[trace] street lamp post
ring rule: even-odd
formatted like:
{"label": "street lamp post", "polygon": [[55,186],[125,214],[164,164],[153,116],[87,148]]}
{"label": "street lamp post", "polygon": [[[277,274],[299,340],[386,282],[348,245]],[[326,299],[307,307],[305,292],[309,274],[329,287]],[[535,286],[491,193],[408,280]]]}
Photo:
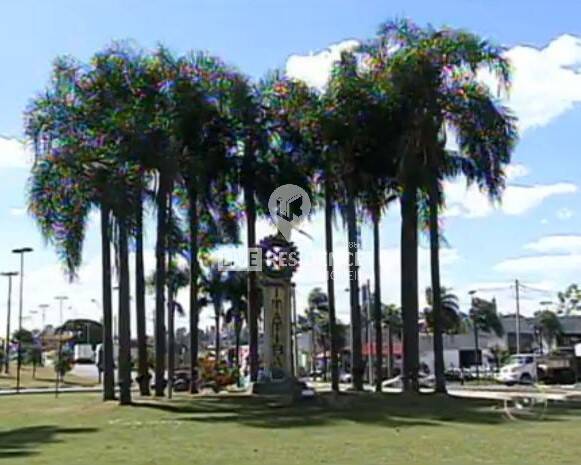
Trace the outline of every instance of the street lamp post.
{"label": "street lamp post", "polygon": [[[33,372],[32,375],[33,379],[36,379],[37,364],[42,362],[42,360],[38,361],[36,349],[38,348],[37,342],[38,344],[38,340],[34,340],[34,336],[32,342],[33,343],[34,351],[32,355]],[[38,314],[40,312],[37,310],[33,309],[29,311],[29,315],[24,318],[32,320],[34,315]],[[42,345],[41,343],[40,350],[40,359],[42,359]],[[32,335],[32,331],[31,329],[31,333]]]}
{"label": "street lamp post", "polygon": [[40,332],[41,338],[41,346],[44,346],[44,333],[46,325],[46,313],[47,309],[51,306],[48,304],[40,304],[39,307],[41,311],[41,334]]}
{"label": "street lamp post", "polygon": [[67,296],[63,296],[55,296],[55,299],[59,301],[59,316],[61,333],[58,339],[58,350],[57,361],[58,365],[56,370],[55,391],[55,395],[58,396],[58,391],[60,379],[60,373],[61,365],[60,367],[62,356],[62,342],[63,334],[62,330],[63,320],[63,304],[65,300],[69,300]]}
{"label": "street lamp post", "polygon": [[51,306],[48,304],[40,304],[39,307],[41,311],[42,326],[41,327],[41,334],[44,330],[45,328],[45,324],[46,310]]}
{"label": "street lamp post", "polygon": [[1,275],[8,277],[8,287],[7,314],[6,335],[4,357],[5,355],[5,373],[8,374],[9,372],[9,366],[10,344],[10,332],[11,310],[11,302],[12,282],[12,278],[19,274],[16,272],[2,272]]}
{"label": "street lamp post", "polygon": [[24,254],[34,251],[29,247],[22,247],[24,248],[13,249],[11,253],[20,254],[20,272],[19,307],[19,336],[17,358],[17,379],[16,392],[19,393],[20,391],[20,383],[21,381],[20,376],[22,360],[22,346],[21,342],[23,302],[24,274]]}

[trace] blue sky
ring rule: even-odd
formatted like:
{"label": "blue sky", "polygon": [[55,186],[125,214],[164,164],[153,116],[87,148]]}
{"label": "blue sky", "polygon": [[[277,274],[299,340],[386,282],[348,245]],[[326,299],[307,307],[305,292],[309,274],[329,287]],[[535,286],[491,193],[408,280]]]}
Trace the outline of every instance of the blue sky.
{"label": "blue sky", "polygon": [[[132,39],[144,47],[153,47],[160,41],[177,52],[200,48],[215,53],[255,78],[278,66],[316,85],[323,83],[331,59],[352,40],[370,38],[379,23],[393,17],[409,16],[421,24],[447,25],[470,29],[506,46],[516,74],[512,94],[507,101],[520,119],[521,140],[516,151],[503,207],[492,208],[477,192],[466,192],[461,181],[448,185],[448,212],[443,222],[450,248],[442,252],[444,285],[453,287],[465,305],[468,290],[478,288],[484,297],[497,296],[503,312],[514,311],[513,291],[508,287],[514,278],[546,292],[524,291],[523,308],[527,314],[537,309],[541,300],[554,300],[554,292],[580,277],[581,271],[581,217],[578,181],[581,165],[578,147],[581,112],[577,104],[581,99],[581,42],[577,39],[581,6],[575,1],[511,2],[491,0],[421,2],[319,0],[267,1],[112,1],[86,2],[53,0],[49,2],[31,1],[3,2],[0,8],[0,105],[0,245],[0,269],[16,269],[17,260],[9,251],[15,246],[32,245],[36,251],[27,258],[25,313],[45,302],[54,305],[54,294],[70,295],[66,316],[97,316],[100,291],[98,252],[99,243],[94,226],[87,239],[84,267],[78,284],[67,285],[53,251],[45,247],[31,218],[24,213],[27,154],[18,140],[22,137],[22,113],[28,101],[46,84],[52,60],[59,54],[69,54],[84,60],[114,39]],[[296,277],[299,287],[299,310],[311,286],[324,285],[322,220],[319,214],[307,228],[315,240],[297,239],[305,263]],[[399,301],[398,211],[396,206],[382,224],[382,281],[385,302]],[[340,316],[347,318],[346,276],[337,285]],[[429,280],[426,250],[420,250],[420,285],[425,286]],[[337,228],[338,264],[346,250],[344,233]],[[0,282],[0,326],[5,320],[5,283]],[[364,255],[370,251],[370,230],[363,228]],[[50,310],[46,321],[56,322],[56,311]],[[269,225],[261,222],[260,233],[270,233]],[[367,280],[371,267],[362,270],[362,278]],[[38,314],[29,323],[40,324]],[[147,256],[149,267],[154,258]]]}

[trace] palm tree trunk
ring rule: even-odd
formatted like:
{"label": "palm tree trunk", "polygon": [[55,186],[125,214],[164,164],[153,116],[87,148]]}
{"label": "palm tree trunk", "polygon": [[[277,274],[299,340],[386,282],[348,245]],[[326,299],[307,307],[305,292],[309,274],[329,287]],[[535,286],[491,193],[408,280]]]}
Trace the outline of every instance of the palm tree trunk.
{"label": "palm tree trunk", "polygon": [[[250,378],[253,382],[257,381],[259,360],[258,359],[258,299],[257,276],[255,271],[250,270],[248,273],[248,319],[249,343]],[[256,247],[256,207],[253,187],[251,182],[247,182],[244,190],[245,210],[247,222],[247,244],[249,255],[248,263],[251,264],[250,249]]]}
{"label": "palm tree trunk", "polygon": [[216,354],[215,359],[216,365],[216,369],[218,369],[218,365],[220,361],[220,314],[219,309],[215,309],[215,350]]}
{"label": "palm tree trunk", "polygon": [[138,199],[136,225],[135,254],[135,287],[136,309],[137,346],[138,350],[138,374],[140,393],[143,396],[150,396],[150,381],[147,347],[146,320],[145,295],[145,279],[143,249],[143,206],[140,198]]}
{"label": "palm tree trunk", "polygon": [[390,380],[393,376],[394,367],[393,358],[393,335],[391,325],[387,325],[387,332],[388,354],[388,359],[387,372],[388,370],[387,376]]}
{"label": "palm tree trunk", "polygon": [[114,358],[113,352],[112,321],[112,294],[111,271],[110,229],[110,210],[106,205],[102,204],[100,213],[101,221],[102,285],[103,330],[103,358],[102,362],[103,370],[103,401],[115,400]]}
{"label": "palm tree trunk", "polygon": [[235,345],[236,367],[236,371],[237,375],[238,385],[240,385],[240,340],[241,324],[237,322],[235,324]]}
{"label": "palm tree trunk", "polygon": [[190,233],[190,284],[189,303],[190,309],[189,328],[190,334],[189,338],[190,346],[190,393],[194,394],[198,392],[197,383],[198,341],[199,308],[198,307],[198,277],[199,273],[198,250],[198,231],[199,225],[197,203],[197,190],[191,189],[189,195],[189,217],[190,223],[189,227]]}
{"label": "palm tree trunk", "polygon": [[347,203],[348,252],[349,254],[349,278],[350,300],[351,332],[351,348],[352,382],[354,389],[359,391],[363,390],[363,375],[364,369],[362,361],[362,335],[361,316],[359,302],[358,257],[357,249],[358,245],[357,229],[356,210],[354,195],[349,192]]}
{"label": "palm tree trunk", "polygon": [[429,205],[430,256],[432,297],[433,302],[433,333],[434,355],[435,387],[435,393],[446,393],[446,387],[444,369],[444,353],[442,331],[442,315],[441,292],[440,275],[439,252],[438,199],[437,180],[435,177],[430,183]]}
{"label": "palm tree trunk", "polygon": [[119,376],[120,398],[120,405],[127,405],[131,404],[131,361],[130,344],[131,340],[130,329],[130,284],[129,269],[128,240],[127,219],[122,215],[118,218],[119,236],[119,312],[118,318],[119,334]]}
{"label": "palm tree trunk", "polygon": [[419,392],[418,380],[419,362],[418,331],[418,243],[417,230],[418,226],[417,211],[417,188],[414,182],[409,181],[404,184],[404,190],[401,197],[402,228],[401,233],[401,288],[403,331],[403,367],[402,378],[405,392]]}
{"label": "palm tree trunk", "polygon": [[310,316],[311,338],[311,372],[315,373],[317,366],[317,352],[316,335],[316,331],[314,321],[314,311],[312,308],[310,311]]}
{"label": "palm tree trunk", "polygon": [[157,203],[157,227],[156,250],[156,273],[155,277],[156,301],[155,326],[155,396],[163,396],[165,389],[165,367],[166,345],[165,314],[165,294],[166,272],[166,248],[168,223],[167,219],[168,203],[168,195],[171,183],[166,174],[162,171],[159,178],[159,183]]}
{"label": "palm tree trunk", "polygon": [[[174,300],[176,296],[175,275],[177,272],[177,265],[174,270],[173,262],[173,251],[174,249],[171,236],[169,233],[166,238],[167,242],[166,246],[167,262],[167,305],[168,331],[167,337],[168,345],[168,397],[171,399],[173,395],[173,388],[175,368],[175,332],[174,325],[175,321],[174,314]],[[172,197],[172,189],[168,193],[168,225],[172,223],[173,206]]]}
{"label": "palm tree trunk", "polygon": [[173,288],[173,283],[170,282],[167,289],[168,297],[167,307],[168,309],[168,373],[168,398],[172,399],[173,393],[173,388],[175,373],[175,311],[174,304],[175,294]]}
{"label": "palm tree trunk", "polygon": [[332,197],[330,187],[330,181],[325,181],[325,234],[327,269],[327,291],[329,310],[330,341],[331,371],[331,376],[332,390],[339,393],[339,373],[338,358],[337,335],[334,284],[333,244],[333,226],[332,222],[333,216],[333,210]]}
{"label": "palm tree trunk", "polygon": [[328,362],[327,351],[328,349],[326,340],[323,335],[322,338],[321,343],[323,350],[323,381],[327,381]]}
{"label": "palm tree trunk", "polygon": [[373,214],[374,257],[374,315],[375,337],[376,355],[375,392],[382,392],[383,368],[383,346],[382,333],[381,310],[381,292],[380,255],[379,214]]}

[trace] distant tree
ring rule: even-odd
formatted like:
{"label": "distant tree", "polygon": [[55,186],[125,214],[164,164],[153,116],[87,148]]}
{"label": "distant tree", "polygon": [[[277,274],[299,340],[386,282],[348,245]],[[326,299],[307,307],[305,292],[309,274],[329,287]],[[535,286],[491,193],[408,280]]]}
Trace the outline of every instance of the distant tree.
{"label": "distant tree", "polygon": [[384,304],[382,307],[382,323],[387,330],[388,356],[388,377],[392,377],[394,372],[394,362],[393,345],[394,335],[398,335],[398,338],[401,339],[400,335],[403,328],[403,324],[401,312],[401,308],[394,304]]}
{"label": "distant tree", "polygon": [[36,377],[36,372],[37,366],[42,366],[42,347],[38,345],[34,345],[29,348],[28,355],[29,361],[33,367],[33,371],[32,376],[34,380]]}
{"label": "distant tree", "polygon": [[557,314],[549,310],[543,310],[535,313],[535,327],[539,330],[541,338],[541,347],[544,340],[549,347],[554,340],[558,338],[563,332],[562,326]]}
{"label": "distant tree", "polygon": [[504,334],[504,329],[499,315],[497,311],[496,301],[494,299],[490,302],[479,298],[472,298],[472,306],[470,310],[469,317],[472,327],[474,335],[475,349],[475,362],[477,369],[477,378],[478,376],[478,359],[477,355],[479,350],[478,336],[479,332],[493,333],[500,337]]}
{"label": "distant tree", "polygon": [[32,343],[34,339],[31,331],[30,331],[26,329],[21,329],[15,331],[12,336],[13,340],[21,343],[22,344],[30,344]]}
{"label": "distant tree", "polygon": [[581,289],[580,285],[572,283],[564,291],[558,293],[559,304],[558,309],[558,313],[563,314],[569,315],[573,312],[577,312],[581,311]]}
{"label": "distant tree", "polygon": [[[316,359],[318,348],[320,348],[323,356],[323,378],[326,379],[328,368],[328,354],[331,348],[331,318],[329,310],[327,296],[321,289],[317,287],[312,290],[309,295],[309,306],[305,311],[305,315],[299,315],[298,327],[298,331],[303,332],[310,332],[311,336],[312,354],[312,362],[313,369],[316,365]],[[336,320],[335,325],[335,340],[338,348],[344,347],[346,340],[346,333],[347,327]]]}
{"label": "distant tree", "polygon": [[[305,317],[299,317],[299,325],[303,331],[309,330],[311,335],[311,365],[314,370],[316,365],[317,343],[318,339],[317,334],[320,329],[318,325],[322,318],[320,314],[323,311],[328,311],[328,296],[319,286],[311,290],[308,296],[308,306],[304,313],[306,313]],[[326,371],[323,376],[326,377]],[[324,363],[326,366],[326,359]]]}
{"label": "distant tree", "polygon": [[[441,287],[441,329],[443,333],[452,334],[456,334],[463,329],[463,318],[461,317],[458,298],[449,288]],[[433,306],[433,295],[432,288],[428,287],[426,290],[426,301],[428,306],[424,311],[427,326],[432,332],[434,328],[434,321],[432,308]]]}
{"label": "distant tree", "polygon": [[202,289],[207,294],[209,302],[211,303],[214,309],[215,331],[215,350],[216,354],[215,358],[216,362],[215,365],[218,366],[220,361],[221,342],[220,337],[220,322],[224,315],[224,302],[227,298],[227,286],[225,274],[216,263],[212,263],[207,271],[202,276]]}
{"label": "distant tree", "polygon": [[230,303],[230,308],[226,311],[225,318],[225,323],[233,326],[235,337],[235,359],[236,367],[239,374],[240,366],[240,338],[242,329],[244,324],[247,320],[247,272],[230,271],[227,276],[226,281],[226,298]]}

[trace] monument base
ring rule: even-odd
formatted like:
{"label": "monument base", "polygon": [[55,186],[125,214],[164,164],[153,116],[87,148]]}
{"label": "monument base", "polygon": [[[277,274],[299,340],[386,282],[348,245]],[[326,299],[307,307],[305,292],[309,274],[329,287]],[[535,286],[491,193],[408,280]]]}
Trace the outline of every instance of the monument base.
{"label": "monument base", "polygon": [[302,392],[305,386],[302,382],[298,381],[295,377],[281,370],[273,370],[273,373],[263,373],[259,380],[252,385],[252,393],[257,395],[280,398],[282,400],[293,402],[300,399],[302,396]]}

